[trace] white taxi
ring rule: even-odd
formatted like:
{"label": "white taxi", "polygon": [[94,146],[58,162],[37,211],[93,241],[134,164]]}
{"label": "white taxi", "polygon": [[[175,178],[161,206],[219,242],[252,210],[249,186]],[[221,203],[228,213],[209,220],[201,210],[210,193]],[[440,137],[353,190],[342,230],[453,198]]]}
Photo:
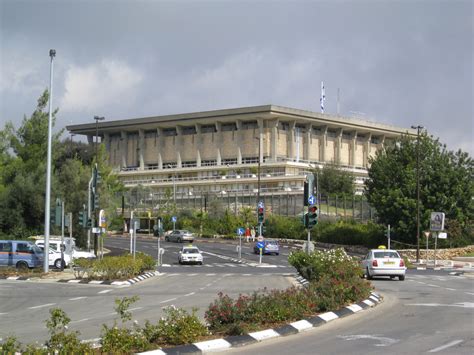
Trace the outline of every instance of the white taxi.
{"label": "white taxi", "polygon": [[403,259],[396,250],[379,248],[370,250],[366,256],[362,260],[362,267],[366,276],[369,280],[376,276],[388,276],[392,279],[396,277],[401,281],[405,280],[406,267]]}
{"label": "white taxi", "polygon": [[190,245],[192,246],[184,246],[179,252],[178,260],[179,264],[192,263],[202,265],[203,263],[203,257],[201,252],[198,247],[194,246]]}

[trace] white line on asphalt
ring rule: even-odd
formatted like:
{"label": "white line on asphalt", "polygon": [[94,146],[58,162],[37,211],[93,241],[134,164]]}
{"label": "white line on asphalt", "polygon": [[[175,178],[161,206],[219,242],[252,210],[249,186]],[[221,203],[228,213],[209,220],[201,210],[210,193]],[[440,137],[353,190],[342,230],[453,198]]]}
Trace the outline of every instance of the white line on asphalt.
{"label": "white line on asphalt", "polygon": [[134,307],[136,308],[132,308],[127,311],[133,311],[143,309],[143,307]]}
{"label": "white line on asphalt", "polygon": [[427,286],[436,287],[440,287],[440,286],[432,284],[427,284]]}
{"label": "white line on asphalt", "polygon": [[468,292],[464,292],[469,295],[474,295],[474,293]]}
{"label": "white line on asphalt", "polygon": [[71,323],[77,323],[87,321],[89,320],[89,318],[85,318],[83,319],[78,320],[74,321],[69,322]]}
{"label": "white line on asphalt", "polygon": [[69,299],[71,301],[80,300],[81,299],[85,299],[88,297],[83,296],[81,297],[77,297]]}
{"label": "white line on asphalt", "polygon": [[107,290],[99,291],[98,294],[103,294],[108,293],[112,291],[113,290],[109,289]]}
{"label": "white line on asphalt", "polygon": [[463,340],[454,340],[444,345],[433,349],[429,351],[427,351],[431,353],[438,352],[444,350],[448,348],[456,345],[463,342]]}
{"label": "white line on asphalt", "polygon": [[178,298],[172,298],[170,299],[169,299],[159,302],[160,304],[170,302],[175,300]]}
{"label": "white line on asphalt", "polygon": [[212,285],[212,283],[208,283],[207,285],[206,283],[206,287],[208,287]]}
{"label": "white line on asphalt", "polygon": [[55,303],[51,303],[47,304],[41,305],[30,307],[27,308],[29,309],[36,309],[40,308],[47,307],[55,305]]}
{"label": "white line on asphalt", "polygon": [[216,274],[214,273],[208,273],[210,274],[206,274],[206,276],[216,276]]}
{"label": "white line on asphalt", "polygon": [[192,293],[189,293],[185,295],[184,296],[184,297],[191,296],[195,294],[195,292],[190,292]]}
{"label": "white line on asphalt", "polygon": [[446,288],[447,289],[445,290],[456,291],[456,289],[450,288]]}
{"label": "white line on asphalt", "polygon": [[0,315],[5,315],[9,313],[7,313],[0,313]]}

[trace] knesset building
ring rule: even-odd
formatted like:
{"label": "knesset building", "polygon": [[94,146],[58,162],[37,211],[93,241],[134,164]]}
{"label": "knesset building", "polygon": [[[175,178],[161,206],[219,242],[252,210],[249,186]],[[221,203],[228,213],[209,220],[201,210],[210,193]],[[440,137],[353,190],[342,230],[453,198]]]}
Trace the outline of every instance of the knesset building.
{"label": "knesset building", "polygon": [[[68,126],[68,130],[73,134],[87,136],[89,142],[93,144],[96,130],[109,155],[109,163],[117,171],[119,178],[127,188],[131,188],[140,184],[148,188],[157,199],[172,191],[175,199],[213,195],[224,196],[230,194],[255,198],[260,186],[260,196],[301,195],[306,174],[313,169],[333,162],[354,174],[356,189],[360,192],[367,174],[369,158],[402,134],[417,135],[415,130],[351,118],[272,105],[230,109],[120,120],[108,120]],[[260,183],[258,187],[258,168],[260,164]]]}

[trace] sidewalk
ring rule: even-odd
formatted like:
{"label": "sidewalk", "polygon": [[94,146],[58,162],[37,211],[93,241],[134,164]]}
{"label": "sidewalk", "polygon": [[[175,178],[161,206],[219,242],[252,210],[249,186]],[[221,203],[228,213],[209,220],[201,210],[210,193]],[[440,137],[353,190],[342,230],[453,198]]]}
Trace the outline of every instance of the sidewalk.
{"label": "sidewalk", "polygon": [[415,265],[417,270],[424,270],[428,269],[435,270],[449,269],[462,271],[467,272],[474,272],[474,257],[456,257],[451,260],[437,260],[435,266],[434,260],[428,260],[428,264],[425,259],[420,259],[420,263],[413,262],[413,265]]}

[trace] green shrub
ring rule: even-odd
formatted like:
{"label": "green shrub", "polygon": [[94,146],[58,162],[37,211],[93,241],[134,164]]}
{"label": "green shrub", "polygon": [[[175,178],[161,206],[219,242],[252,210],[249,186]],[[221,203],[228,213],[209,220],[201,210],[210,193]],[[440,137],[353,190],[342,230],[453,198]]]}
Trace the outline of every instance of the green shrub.
{"label": "green shrub", "polygon": [[386,238],[384,235],[384,226],[370,222],[366,224],[350,221],[326,222],[322,221],[313,229],[312,234],[314,239],[320,242],[349,245],[358,245],[365,246],[369,248],[374,248],[386,242]]}
{"label": "green shrub", "polygon": [[140,259],[141,260],[141,264],[140,273],[145,272],[143,271],[155,270],[156,266],[156,261],[151,255],[144,253],[140,252],[136,252],[136,259]]}
{"label": "green shrub", "polygon": [[158,323],[155,332],[155,336],[158,336],[158,341],[160,344],[173,345],[186,344],[191,343],[203,336],[208,335],[207,327],[201,323],[199,319],[195,314],[197,310],[193,309],[191,315],[185,310],[171,306],[164,309],[165,315]]}
{"label": "green shrub", "polygon": [[288,217],[281,216],[275,215],[271,215],[266,218],[265,224],[266,230],[266,235],[272,238],[293,239],[301,239],[305,237],[305,230],[300,218]]}
{"label": "green shrub", "polygon": [[10,336],[3,340],[3,341],[0,345],[0,353],[3,354],[15,354],[20,352],[21,348],[21,344],[17,341],[16,337]]}

